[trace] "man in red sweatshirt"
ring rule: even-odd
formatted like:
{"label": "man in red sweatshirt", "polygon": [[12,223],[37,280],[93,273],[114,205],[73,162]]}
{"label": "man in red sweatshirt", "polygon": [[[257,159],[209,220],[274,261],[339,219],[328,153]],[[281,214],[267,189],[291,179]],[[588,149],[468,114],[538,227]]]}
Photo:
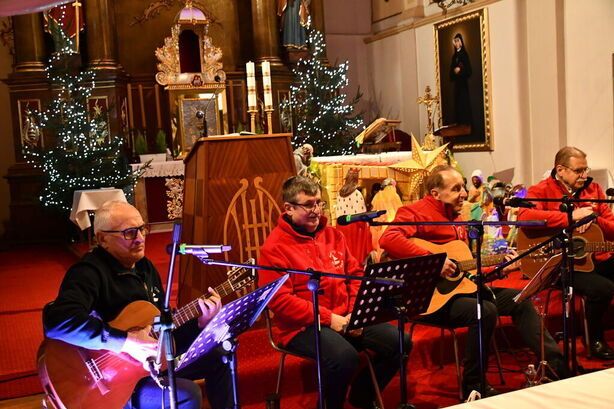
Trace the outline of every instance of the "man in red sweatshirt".
{"label": "man in red sweatshirt", "polygon": [[[379,386],[382,390],[399,370],[399,354],[398,333],[395,327],[387,323],[375,325],[348,332],[345,331],[360,285],[360,281],[322,277],[320,285],[322,292],[319,296],[319,311],[321,331],[323,383],[326,407],[330,409],[343,409],[346,394],[359,363],[358,352],[366,348],[376,353],[373,364]],[[312,269],[320,271],[357,276],[364,274],[360,264],[349,252],[343,234],[327,225],[327,218],[321,213],[325,203],[321,199],[321,189],[315,182],[303,176],[296,176],[287,180],[283,186],[284,212],[261,249],[259,264],[296,269]],[[299,354],[315,358],[313,305],[311,301],[311,293],[307,286],[308,277],[304,275],[291,275],[268,305],[275,315],[277,341],[290,350]],[[354,379],[348,400],[353,406],[361,408],[373,408],[374,390],[366,367]],[[280,273],[266,270],[260,273],[260,283],[265,284],[279,277]],[[406,336],[406,351],[410,351],[409,340]]]}
{"label": "man in red sweatshirt", "polygon": [[[435,168],[425,182],[427,193],[425,197],[418,201],[398,209],[394,222],[446,222],[461,221],[460,211],[467,196],[462,175],[450,166],[443,165]],[[482,313],[484,345],[488,347],[496,325],[498,315],[510,315],[515,325],[519,330],[524,341],[539,358],[540,351],[540,323],[539,318],[532,304],[527,300],[517,304],[512,299],[518,294],[518,290],[491,287],[492,294],[485,294]],[[463,378],[463,391],[466,398],[472,390],[479,388],[480,380],[476,301],[475,295],[460,295],[453,298],[441,308],[433,313],[425,316],[424,321],[458,327],[469,326]],[[410,238],[418,238],[440,245],[456,240],[467,241],[467,232],[465,226],[419,225],[421,226],[389,226],[380,239],[380,246],[393,258],[397,259],[431,254],[428,250],[411,241]],[[560,378],[567,376],[562,354],[547,330],[545,336],[545,358],[557,373]],[[441,273],[442,277],[457,275],[457,263],[447,258]],[[488,384],[485,393],[488,396],[499,393]],[[510,270],[516,267],[512,265],[505,269]],[[484,355],[486,360],[488,353],[487,349]],[[511,259],[512,253],[506,258]]]}
{"label": "man in red sweatshirt", "polygon": [[[601,187],[588,176],[590,169],[587,165],[586,153],[574,147],[564,147],[556,154],[551,176],[529,188],[527,197],[560,199],[564,196],[588,200],[586,202],[577,204],[572,214],[574,222],[593,213],[599,215],[595,221],[603,232],[606,240],[614,240],[614,216],[607,203],[591,203],[589,199],[605,199],[605,195]],[[602,252],[592,254],[596,268],[591,272],[574,272],[573,283],[576,292],[586,297],[586,314],[589,336],[591,342],[590,349],[592,356],[605,360],[614,359],[614,351],[606,342],[603,337],[604,328],[603,321],[614,294],[614,252]],[[520,209],[518,220],[539,219],[546,220],[548,227],[563,228],[568,226],[567,214],[559,210],[559,202],[536,202],[536,207],[531,209]],[[582,234],[589,228],[590,223],[582,226],[575,231]]]}

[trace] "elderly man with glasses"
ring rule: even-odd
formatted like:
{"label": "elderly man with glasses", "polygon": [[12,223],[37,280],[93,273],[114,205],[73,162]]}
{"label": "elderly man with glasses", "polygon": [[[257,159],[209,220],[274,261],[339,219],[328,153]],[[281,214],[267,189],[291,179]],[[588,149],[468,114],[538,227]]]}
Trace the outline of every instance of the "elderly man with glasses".
{"label": "elderly man with glasses", "polygon": [[[359,351],[367,348],[375,353],[373,364],[380,389],[384,388],[399,369],[399,355],[398,332],[392,325],[385,323],[345,332],[361,282],[326,277],[322,277],[320,283],[322,292],[319,296],[319,311],[321,331],[323,383],[326,407],[330,409],[344,408],[345,397],[352,379],[354,378],[348,400],[354,407],[373,408],[375,393],[367,368],[355,375],[359,362]],[[359,262],[350,254],[343,235],[335,229],[327,225],[327,218],[322,214],[326,203],[321,200],[321,188],[308,177],[296,176],[285,181],[282,190],[285,210],[261,249],[259,262],[264,265],[296,269],[312,269],[333,273],[360,276],[363,272]],[[268,305],[275,315],[277,340],[289,350],[303,356],[315,357],[313,304],[308,286],[308,276],[292,274]],[[260,277],[261,284],[270,282],[279,277],[280,273],[271,271],[262,271]],[[407,347],[410,341],[406,338]]]}
{"label": "elderly man with glasses", "polygon": [[[529,188],[527,197],[559,199],[565,196],[586,200],[586,202],[577,204],[572,214],[574,222],[594,213],[598,216],[596,220],[578,228],[576,232],[582,234],[588,229],[591,223],[596,223],[603,232],[606,240],[614,240],[614,215],[606,203],[594,203],[589,199],[606,199],[603,188],[589,177],[590,169],[587,165],[586,153],[577,148],[568,146],[559,150],[555,157],[554,166],[549,177]],[[575,272],[573,278],[575,291],[586,297],[586,314],[590,341],[590,352],[593,357],[605,360],[614,360],[614,351],[604,339],[604,326],[603,322],[614,294],[614,252],[597,252],[590,255],[595,260],[595,269],[591,272]],[[520,209],[518,220],[546,220],[548,227],[563,228],[568,226],[567,214],[559,210],[559,202],[536,202],[536,207],[532,209]]]}
{"label": "elderly man with glasses", "polygon": [[[44,330],[47,337],[90,350],[107,350],[117,354],[123,353],[146,365],[151,357],[156,356],[158,341],[152,337],[151,326],[127,331],[108,325],[122,315],[124,321],[131,322],[125,308],[136,301],[148,301],[161,310],[164,296],[160,275],[150,260],[145,257],[145,243],[148,229],[137,209],[128,203],[114,201],[105,203],[96,213],[94,227],[98,245],[67,271],[62,283],[56,300],[46,306],[43,313]],[[200,388],[189,379],[205,379],[208,399],[214,409],[228,408],[233,404],[230,372],[227,366],[223,364],[219,350],[215,350],[195,364],[177,373],[177,394],[179,407],[183,409],[201,409],[202,399]],[[178,354],[186,351],[192,341],[200,331],[221,309],[220,296],[210,288],[210,298],[197,300],[202,313],[200,317],[190,321],[173,332]],[[168,407],[169,402],[168,393],[163,394],[153,378],[147,377],[140,380],[126,403],[124,408],[153,408]],[[165,400],[166,406],[160,406]]]}

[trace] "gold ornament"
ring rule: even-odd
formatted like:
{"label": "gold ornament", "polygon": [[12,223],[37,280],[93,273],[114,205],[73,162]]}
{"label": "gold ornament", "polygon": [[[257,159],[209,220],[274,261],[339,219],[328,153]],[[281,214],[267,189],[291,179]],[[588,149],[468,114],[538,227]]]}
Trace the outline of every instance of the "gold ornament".
{"label": "gold ornament", "polygon": [[412,198],[421,196],[422,183],[435,166],[448,163],[444,152],[448,145],[447,143],[431,151],[425,151],[412,133],[412,158],[408,160],[391,165],[389,167],[408,175],[409,183],[409,193]]}

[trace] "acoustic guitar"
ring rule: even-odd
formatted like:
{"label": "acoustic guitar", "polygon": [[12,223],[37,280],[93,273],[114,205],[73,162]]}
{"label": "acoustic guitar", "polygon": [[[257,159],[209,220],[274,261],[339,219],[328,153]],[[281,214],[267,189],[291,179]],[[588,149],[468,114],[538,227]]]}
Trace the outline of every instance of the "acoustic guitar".
{"label": "acoustic guitar", "polygon": [[[122,409],[129,399],[138,381],[149,374],[144,368],[142,363],[125,353],[116,353],[106,350],[90,350],[57,340],[45,339],[39,348],[37,360],[39,374],[46,396],[47,404],[57,409]],[[160,315],[160,311],[152,304],[146,301],[136,301],[126,306],[114,320],[108,323],[111,327],[126,331],[140,329],[153,324],[155,317]],[[253,269],[236,268],[228,271],[228,280],[215,288],[222,298],[252,283],[256,277]],[[172,318],[175,329],[189,321],[202,315],[198,300],[207,296],[201,296],[174,312]],[[152,337],[157,338],[158,333],[151,333]]]}
{"label": "acoustic guitar", "polygon": [[[574,254],[574,271],[585,272],[589,272],[594,270],[594,263],[590,253],[597,252],[603,252],[614,251],[614,242],[605,241],[603,233],[601,229],[596,223],[592,223],[588,229],[583,233],[574,233],[572,241]],[[521,259],[521,267],[523,274],[530,278],[534,277],[537,273],[550,257],[561,252],[561,248],[560,243],[552,243],[538,250],[533,254]],[[534,229],[520,228],[518,234],[518,248],[520,252],[526,251],[544,242],[560,231],[559,229]]]}
{"label": "acoustic guitar", "polygon": [[[427,250],[432,253],[447,253],[447,257],[452,260],[457,264],[459,273],[454,276],[443,278],[438,282],[426,312],[421,315],[429,315],[439,310],[453,297],[460,294],[472,294],[477,292],[477,285],[471,280],[472,274],[476,270],[477,264],[468,246],[464,241],[456,240],[443,244],[436,244],[417,238],[409,239],[415,244]],[[505,260],[505,254],[490,255],[482,256],[482,267],[497,265]],[[497,276],[495,277],[484,277],[484,283],[501,277]]]}

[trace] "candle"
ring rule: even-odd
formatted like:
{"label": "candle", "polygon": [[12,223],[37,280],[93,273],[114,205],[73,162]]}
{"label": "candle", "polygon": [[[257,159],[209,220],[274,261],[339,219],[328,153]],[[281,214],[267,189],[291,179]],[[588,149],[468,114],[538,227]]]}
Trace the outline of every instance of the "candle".
{"label": "candle", "polygon": [[255,64],[250,61],[246,63],[247,80],[248,96],[248,106],[250,110],[256,110],[257,108],[256,86],[255,75]]}
{"label": "candle", "polygon": [[272,100],[271,73],[270,75],[270,61],[263,61],[262,66],[263,83],[264,95],[264,103],[266,108],[272,108],[273,103]]}
{"label": "candle", "polygon": [[138,87],[140,103],[140,105],[142,128],[144,130],[146,129],[145,110],[144,103],[143,88],[142,84],[139,84]]}
{"label": "candle", "polygon": [[160,102],[159,89],[159,85],[155,83],[154,87],[155,93],[156,109],[157,129],[161,129],[162,128],[161,123],[161,115]]}

